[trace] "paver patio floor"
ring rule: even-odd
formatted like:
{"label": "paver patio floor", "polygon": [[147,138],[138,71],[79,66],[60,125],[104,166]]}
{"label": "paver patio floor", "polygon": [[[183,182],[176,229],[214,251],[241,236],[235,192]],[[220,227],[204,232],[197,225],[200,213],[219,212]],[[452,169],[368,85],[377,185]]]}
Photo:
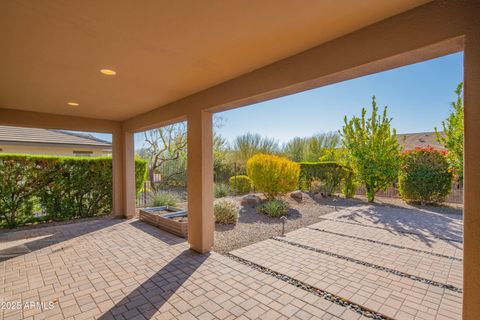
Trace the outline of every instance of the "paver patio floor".
{"label": "paver patio floor", "polygon": [[325,220],[310,226],[289,233],[284,237],[279,237],[261,242],[233,251],[233,255],[293,278],[394,319],[460,319],[462,298],[462,246],[461,239],[462,222],[461,215],[440,215],[433,212],[392,207],[362,206],[338,211],[324,216]]}
{"label": "paver patio floor", "polygon": [[[0,319],[167,319],[171,318],[186,319],[359,319],[358,314],[273,277],[252,269],[220,254],[199,255],[190,251],[185,241],[136,220],[115,220],[103,219],[35,229],[2,233],[0,237],[1,272],[0,299],[4,302],[43,302],[47,304],[44,310],[29,307],[17,310],[1,308]],[[48,302],[53,302],[53,308],[49,309]]]}
{"label": "paver patio floor", "polygon": [[[284,319],[360,319],[365,317],[351,309],[359,307],[393,319],[461,319],[462,292],[462,215],[438,214],[430,211],[381,206],[358,206],[323,215],[321,222],[289,233],[285,236],[266,240],[231,252],[233,258],[215,253],[201,255],[191,252],[186,241],[136,220],[103,219],[10,232],[0,232],[0,299],[3,303],[0,312],[0,319]],[[6,302],[21,302],[23,307],[16,310],[7,307]],[[43,310],[24,303],[43,302],[47,304]],[[339,303],[330,302],[332,296],[338,298]]]}

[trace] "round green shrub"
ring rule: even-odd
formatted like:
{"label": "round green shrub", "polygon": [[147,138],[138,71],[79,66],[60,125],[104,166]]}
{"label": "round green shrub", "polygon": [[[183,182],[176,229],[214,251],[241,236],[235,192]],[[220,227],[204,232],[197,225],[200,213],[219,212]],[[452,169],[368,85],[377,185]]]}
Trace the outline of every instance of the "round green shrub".
{"label": "round green shrub", "polygon": [[229,186],[223,183],[215,183],[214,186],[214,194],[215,198],[221,198],[225,197],[229,195]]}
{"label": "round green shrub", "polygon": [[424,204],[439,203],[445,200],[451,189],[452,177],[452,173],[449,169],[448,163],[444,154],[431,148],[423,148],[405,152],[402,156],[401,168],[398,181],[400,194],[403,199],[409,202]]}
{"label": "round green shrub", "polygon": [[243,194],[248,193],[251,191],[252,186],[252,182],[250,178],[248,176],[244,175],[236,175],[238,176],[233,176],[229,178],[230,185],[230,189],[235,192],[239,194]]}
{"label": "round green shrub", "polygon": [[214,210],[215,222],[222,224],[235,224],[238,219],[238,208],[237,204],[234,200],[228,199],[219,199],[214,202]]}
{"label": "round green shrub", "polygon": [[299,175],[300,171],[298,163],[293,162],[287,159],[278,156],[262,154],[256,154],[247,161],[247,173],[257,190],[263,193],[268,200],[272,200],[291,191],[295,190],[298,186]]}
{"label": "round green shrub", "polygon": [[259,213],[265,214],[271,217],[279,217],[284,216],[288,214],[288,204],[286,201],[278,199],[274,199],[276,200],[271,200],[264,203],[260,205],[257,209]]}

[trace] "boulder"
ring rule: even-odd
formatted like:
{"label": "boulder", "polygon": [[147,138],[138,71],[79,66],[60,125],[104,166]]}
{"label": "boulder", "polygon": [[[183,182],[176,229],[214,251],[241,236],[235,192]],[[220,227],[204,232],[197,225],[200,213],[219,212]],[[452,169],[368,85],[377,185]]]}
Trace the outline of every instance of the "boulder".
{"label": "boulder", "polygon": [[296,191],[294,191],[290,193],[290,197],[297,201],[302,201],[303,199],[303,195],[302,191],[298,190]]}
{"label": "boulder", "polygon": [[325,197],[321,194],[323,193],[317,193],[313,195],[313,197],[314,199],[319,201],[323,199]]}
{"label": "boulder", "polygon": [[262,201],[260,197],[256,195],[251,194],[244,196],[241,200],[241,205],[243,206],[247,206],[254,207],[258,206],[261,202]]}

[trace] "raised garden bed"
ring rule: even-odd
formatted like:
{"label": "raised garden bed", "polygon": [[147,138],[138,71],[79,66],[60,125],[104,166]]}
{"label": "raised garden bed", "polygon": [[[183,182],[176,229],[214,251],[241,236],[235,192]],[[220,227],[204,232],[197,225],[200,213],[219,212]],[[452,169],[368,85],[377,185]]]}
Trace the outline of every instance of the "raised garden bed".
{"label": "raised garden bed", "polygon": [[140,220],[183,238],[187,238],[188,230],[188,224],[187,211],[177,208],[166,206],[159,207],[145,208],[139,210],[139,218]]}

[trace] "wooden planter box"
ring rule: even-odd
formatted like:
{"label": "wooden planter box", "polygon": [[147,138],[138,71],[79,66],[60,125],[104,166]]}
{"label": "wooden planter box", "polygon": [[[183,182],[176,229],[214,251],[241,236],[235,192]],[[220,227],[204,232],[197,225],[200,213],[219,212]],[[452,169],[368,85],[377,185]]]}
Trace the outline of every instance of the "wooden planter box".
{"label": "wooden planter box", "polygon": [[[165,206],[160,207],[139,209],[139,218],[140,220],[183,238],[187,238],[188,232],[187,211],[177,208]],[[176,219],[180,218],[184,217],[183,221],[177,221]]]}

